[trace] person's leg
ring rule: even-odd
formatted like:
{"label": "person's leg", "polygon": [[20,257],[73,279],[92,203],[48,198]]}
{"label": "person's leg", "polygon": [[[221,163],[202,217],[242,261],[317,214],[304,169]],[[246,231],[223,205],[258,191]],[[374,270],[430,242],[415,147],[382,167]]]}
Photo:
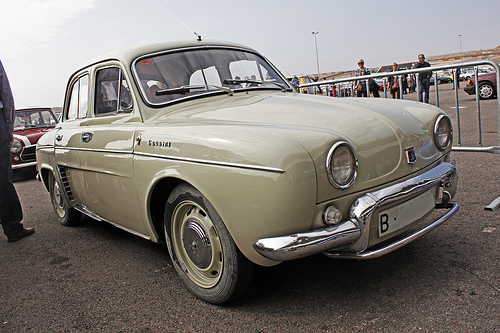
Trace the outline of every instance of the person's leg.
{"label": "person's leg", "polygon": [[10,144],[7,140],[3,142],[0,142],[0,218],[4,233],[8,237],[13,237],[23,230],[23,225],[19,222],[22,220],[23,216],[21,205],[13,183],[13,178],[10,158]]}
{"label": "person's leg", "polygon": [[419,102],[423,102],[423,96],[424,86],[423,88],[424,83],[422,81],[421,83],[418,87],[419,101]]}
{"label": "person's leg", "polygon": [[430,84],[430,81],[429,80],[425,80],[425,84],[423,81],[424,84],[423,84],[425,88],[425,103],[429,103]]}

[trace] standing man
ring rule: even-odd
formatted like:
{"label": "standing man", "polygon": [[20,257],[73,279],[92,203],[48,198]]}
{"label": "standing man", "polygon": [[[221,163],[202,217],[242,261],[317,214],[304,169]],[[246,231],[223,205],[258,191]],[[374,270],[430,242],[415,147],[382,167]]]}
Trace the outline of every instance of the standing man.
{"label": "standing man", "polygon": [[[430,83],[430,79],[432,75],[432,71],[428,71],[424,72],[418,73],[419,87],[419,102],[423,102],[423,94],[425,91],[425,103],[429,103],[429,95]],[[425,61],[425,57],[423,54],[419,54],[418,58],[418,62],[415,68],[432,67],[429,63]]]}
{"label": "standing man", "polygon": [[0,219],[4,232],[8,239],[8,242],[15,242],[34,233],[34,228],[26,228],[20,223],[23,217],[22,208],[15,188],[13,184],[13,174],[11,164],[10,146],[13,139],[13,127],[15,116],[15,112],[14,101],[9,82],[0,60]]}

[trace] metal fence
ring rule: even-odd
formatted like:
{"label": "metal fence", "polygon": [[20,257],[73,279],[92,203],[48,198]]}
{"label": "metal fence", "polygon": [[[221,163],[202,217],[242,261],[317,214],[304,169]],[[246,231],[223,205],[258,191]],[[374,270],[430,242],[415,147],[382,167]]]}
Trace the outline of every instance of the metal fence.
{"label": "metal fence", "polygon": [[[453,73],[454,81],[458,83],[460,68],[474,68],[475,78],[475,89],[477,116],[478,132],[478,145],[474,147],[462,147],[461,124],[458,91],[458,84],[454,84],[455,102],[455,106],[457,117],[457,127],[455,130],[457,137],[457,146],[452,147],[452,151],[494,153],[500,155],[500,84],[500,68],[497,63],[489,60],[478,60],[480,61],[464,62],[447,65],[436,66],[392,72],[379,73],[358,77],[351,77],[333,80],[325,80],[317,82],[300,85],[300,87],[321,86],[327,85],[334,86],[337,92],[337,98],[354,96],[355,84],[359,81],[365,80],[367,97],[370,97],[369,80],[383,79],[383,85],[384,97],[387,98],[387,77],[398,76],[399,84],[399,98],[404,99],[402,80],[402,76],[424,72],[433,71],[435,97],[437,106],[439,107],[439,96],[438,71],[451,70]],[[499,146],[494,146],[484,147],[482,139],[481,110],[479,91],[478,68],[484,65],[488,65],[494,68],[496,72],[496,87],[498,122],[498,131],[499,135],[498,140]],[[500,207],[500,196],[484,209],[494,210]],[[416,91],[419,92],[418,78]]]}

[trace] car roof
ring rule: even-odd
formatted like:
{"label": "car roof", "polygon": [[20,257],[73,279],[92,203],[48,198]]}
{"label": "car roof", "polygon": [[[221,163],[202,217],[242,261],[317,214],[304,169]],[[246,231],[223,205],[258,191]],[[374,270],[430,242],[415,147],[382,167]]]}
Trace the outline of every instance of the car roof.
{"label": "car roof", "polygon": [[255,50],[247,46],[240,44],[231,42],[216,40],[200,40],[191,39],[187,40],[175,40],[144,44],[134,46],[113,51],[102,55],[95,58],[80,68],[82,69],[100,62],[108,60],[118,60],[128,64],[130,63],[139,57],[145,55],[164,51],[175,50],[186,48],[201,47],[225,47],[240,48],[255,52]]}

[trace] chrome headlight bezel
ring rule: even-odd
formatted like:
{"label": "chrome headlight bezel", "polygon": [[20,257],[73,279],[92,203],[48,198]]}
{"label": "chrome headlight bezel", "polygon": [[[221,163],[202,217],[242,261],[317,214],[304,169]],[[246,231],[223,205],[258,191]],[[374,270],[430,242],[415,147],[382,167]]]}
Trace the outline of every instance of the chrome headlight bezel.
{"label": "chrome headlight bezel", "polygon": [[434,126],[434,141],[437,148],[442,151],[446,150],[447,147],[451,145],[453,138],[453,130],[451,121],[448,117],[444,115],[440,115],[437,119]]}
{"label": "chrome headlight bezel", "polygon": [[23,147],[22,143],[19,140],[15,139],[14,140],[11,145],[11,149],[10,149],[12,154],[17,154],[21,152]]}
{"label": "chrome headlight bezel", "polygon": [[327,155],[326,164],[326,168],[329,181],[335,188],[342,189],[346,189],[353,185],[357,175],[358,167],[358,160],[354,149],[347,141],[339,141],[331,147]]}

